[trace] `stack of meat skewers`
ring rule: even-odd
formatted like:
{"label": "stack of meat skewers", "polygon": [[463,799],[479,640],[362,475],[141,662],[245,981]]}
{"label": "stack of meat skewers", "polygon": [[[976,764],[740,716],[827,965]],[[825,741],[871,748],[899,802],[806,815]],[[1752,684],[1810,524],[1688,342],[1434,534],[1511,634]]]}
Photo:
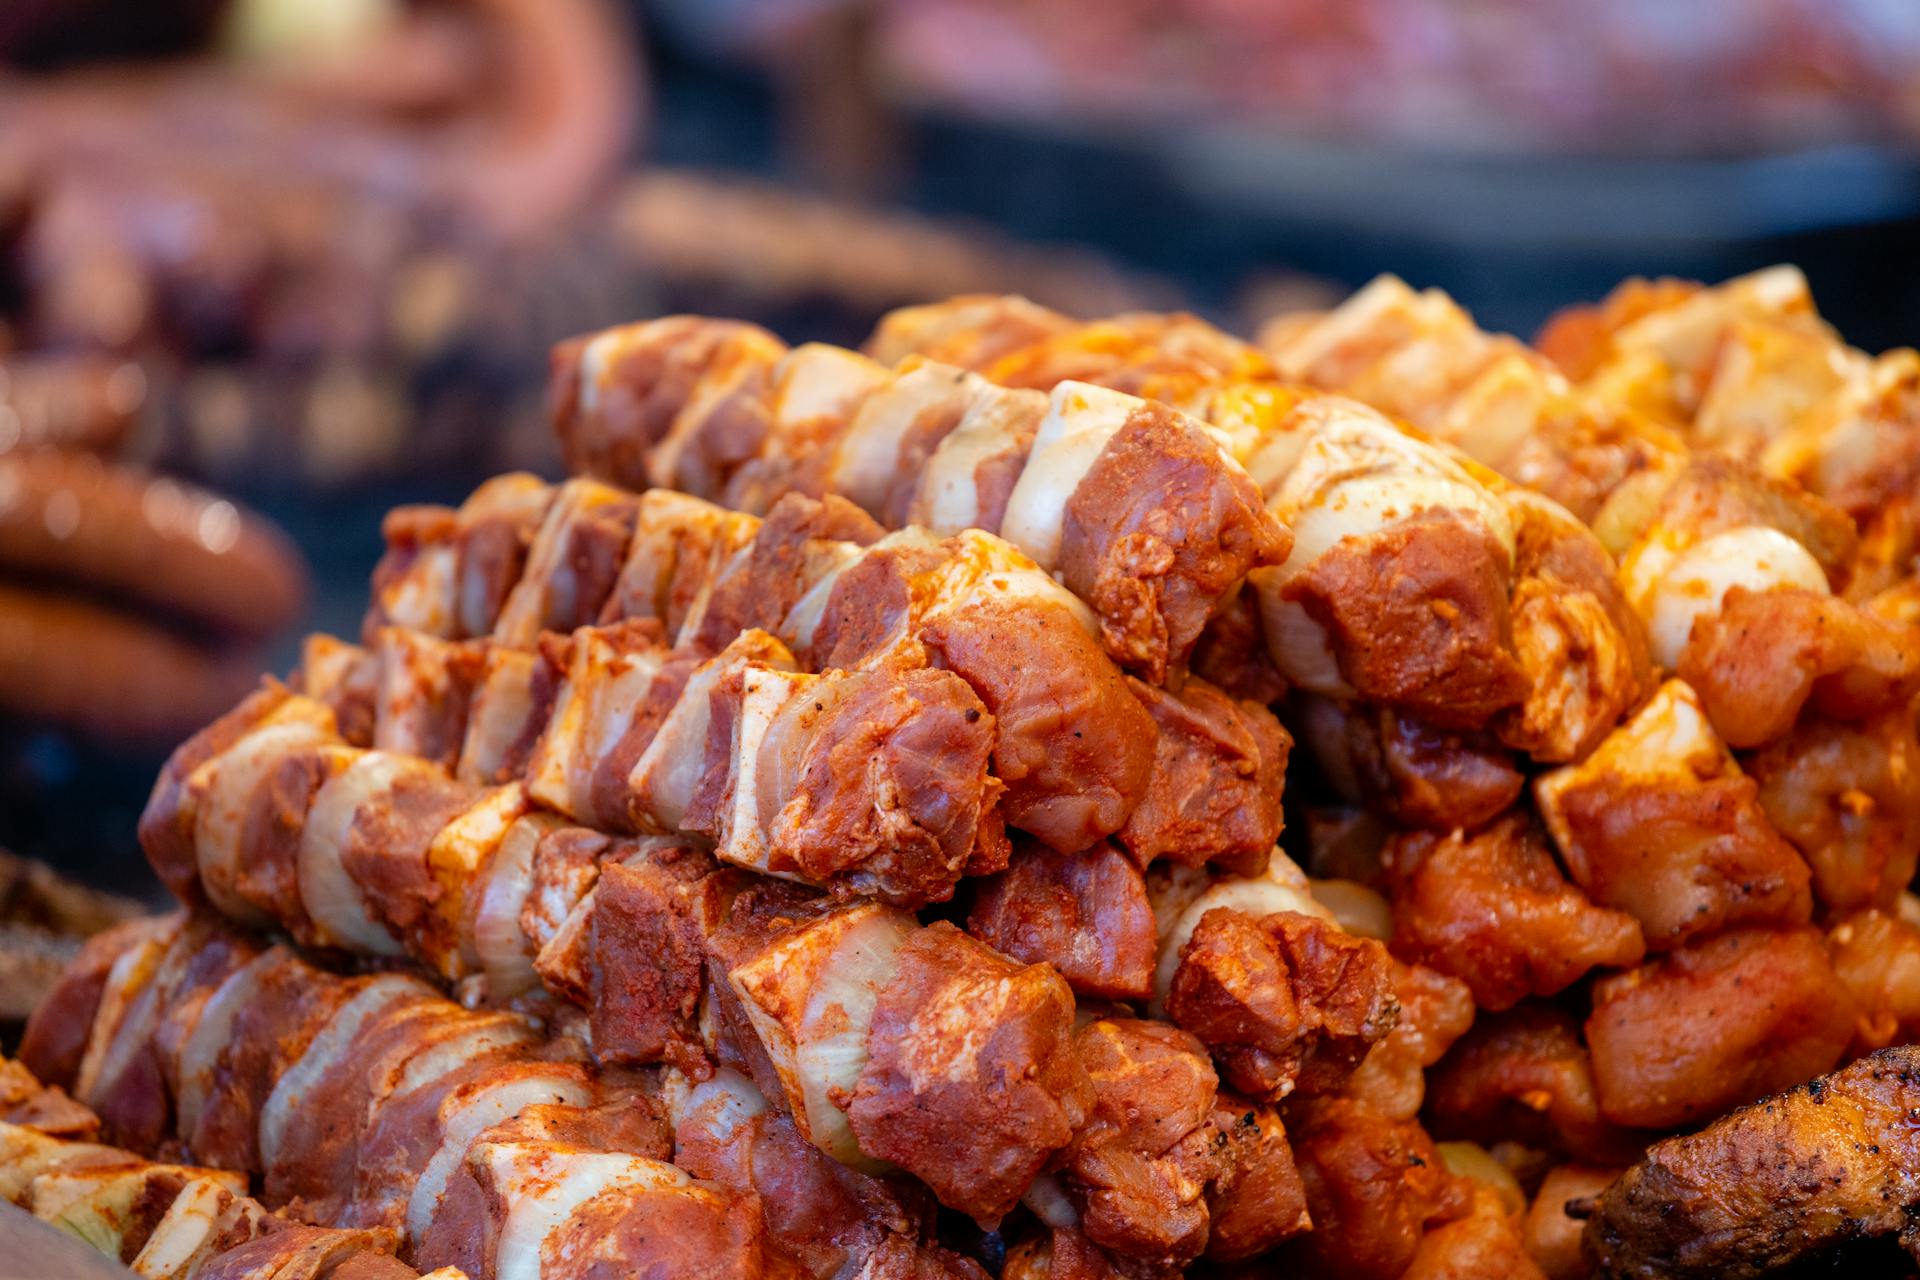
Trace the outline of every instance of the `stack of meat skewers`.
{"label": "stack of meat skewers", "polygon": [[[1541,351],[1482,333],[1449,300],[1382,280],[1332,312],[1276,322],[1259,349],[1182,315],[1075,322],[1015,298],[965,297],[888,316],[863,352],[785,344],[753,326],[682,316],[592,334],[555,352],[551,410],[576,478],[498,477],[457,507],[396,510],[359,640],[311,637],[300,664],[180,747],[157,783],[140,836],[185,912],[97,939],[30,1025],[22,1065],[90,1110],[120,1160],[163,1159],[256,1248],[298,1229],[357,1265],[555,1280],[629,1274],[1082,1278],[1234,1273],[1270,1259],[1308,1276],[1755,1274],[1818,1243],[1837,1206],[1888,1232],[1920,1195],[1879,1196],[1904,1147],[1846,1148],[1851,1183],[1755,1173],[1740,1153],[1787,1133],[1816,1168],[1846,1126],[1798,1103],[1762,1123],[1739,1108],[1852,1061],[1822,1088],[1890,1135],[1915,1090],[1893,1045],[1920,1021],[1920,913],[1906,892],[1920,848],[1909,492],[1860,496],[1839,479],[1863,430],[1770,366],[1734,370],[1753,282],[1624,302],[1556,325]],[[211,1226],[167,1276],[226,1275]],[[1846,387],[1855,416],[1899,417],[1898,397]],[[1835,343],[1831,360],[1881,388],[1895,374]],[[1617,371],[1658,351],[1667,401]],[[1795,303],[1780,325],[1821,336]]]}

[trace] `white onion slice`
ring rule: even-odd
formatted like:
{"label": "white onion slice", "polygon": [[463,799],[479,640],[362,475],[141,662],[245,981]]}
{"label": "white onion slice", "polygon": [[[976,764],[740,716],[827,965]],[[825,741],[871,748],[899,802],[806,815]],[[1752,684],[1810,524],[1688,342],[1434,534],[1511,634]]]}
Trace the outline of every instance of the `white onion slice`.
{"label": "white onion slice", "polygon": [[777,365],[773,375],[773,408],[776,424],[789,427],[825,419],[842,419],[850,415],[862,401],[890,379],[889,369],[859,352],[823,343],[806,343],[792,349]]}
{"label": "white onion slice", "polygon": [[981,467],[999,456],[1019,456],[1023,463],[1031,443],[1027,436],[1028,420],[1012,414],[984,413],[970,415],[941,441],[923,466],[910,507],[916,520],[936,535],[949,535],[980,526],[982,514],[977,479]]}
{"label": "white onion slice", "polygon": [[520,922],[520,913],[532,889],[535,850],[540,840],[562,822],[549,815],[530,815],[519,820],[505,833],[489,865],[473,927],[473,946],[481,970],[485,975],[491,1000],[506,1001],[538,986],[538,979]]}
{"label": "white onion slice", "polygon": [[1386,897],[1373,888],[1352,880],[1331,878],[1311,880],[1311,892],[1314,900],[1328,911],[1345,932],[1385,943],[1392,939],[1394,929],[1392,907]]}
{"label": "white onion slice", "polygon": [[503,1013],[482,1014],[461,1010],[448,1009],[435,1019],[452,1028],[455,1034],[434,1041],[423,1035],[417,1042],[421,1047],[407,1057],[392,1083],[389,1096],[398,1097],[434,1083],[479,1058],[503,1049],[532,1044],[538,1038],[530,1024],[518,1015]]}
{"label": "white onion slice", "polygon": [[525,789],[516,783],[486,791],[478,801],[453,818],[432,840],[427,851],[427,864],[443,892],[433,908],[449,927],[451,946],[440,933],[429,933],[416,948],[416,958],[446,979],[454,980],[473,972],[480,963],[465,920],[468,886],[484,874],[507,832],[528,811],[529,803]]}
{"label": "white onion slice", "polygon": [[538,1144],[488,1144],[476,1150],[473,1158],[489,1172],[496,1197],[508,1207],[497,1237],[495,1280],[541,1280],[543,1246],[583,1205],[604,1194],[619,1191],[641,1193],[684,1187],[692,1180],[675,1166],[642,1157],[601,1152],[559,1151]]}
{"label": "white onion slice", "polygon": [[953,550],[934,571],[925,618],[929,620],[977,606],[1014,609],[1064,609],[1089,637],[1100,638],[1099,623],[1092,610],[1011,543],[981,530],[966,530],[949,540]]}
{"label": "white onion slice", "polygon": [[631,729],[634,716],[663,668],[664,650],[619,650],[600,631],[590,628],[574,634],[568,671],[558,690],[547,726],[525,771],[528,791],[535,799],[579,821],[598,823],[608,816],[596,812],[591,786],[595,767]]}
{"label": "white onion slice", "polygon": [[1255,592],[1268,652],[1276,668],[1292,683],[1309,692],[1337,698],[1353,697],[1355,691],[1341,670],[1325,628],[1308,614],[1302,605],[1281,595],[1286,575],[1278,569],[1257,569],[1248,575]]}
{"label": "white onion slice", "polygon": [[430,1226],[448,1183],[480,1133],[514,1118],[530,1106],[546,1104],[585,1106],[591,1101],[590,1091],[581,1083],[577,1075],[556,1067],[551,1075],[519,1077],[488,1086],[463,1098],[455,1110],[442,1121],[442,1141],[423,1169],[407,1201],[407,1231],[415,1242],[422,1238]]}
{"label": "white onion slice", "polygon": [[391,624],[437,636],[449,636],[454,632],[456,617],[457,548],[450,543],[422,549],[397,582],[381,598],[382,613]]}
{"label": "white onion slice", "polygon": [[1708,364],[1731,324],[1743,318],[1775,318],[1796,310],[1813,311],[1809,285],[1802,271],[1788,263],[1766,268],[1695,293],[1671,305],[1657,309],[1626,324],[1613,337],[1613,348],[1620,352],[1650,351],[1677,370],[1690,371]]}
{"label": "white onion slice", "polygon": [[897,952],[918,926],[909,913],[869,901],[844,907],[777,938],[758,955],[732,970],[729,977],[782,1080],[796,1125],[820,1150],[851,1166],[872,1170],[886,1167],[861,1153],[846,1114],[831,1098],[851,1093],[868,1058],[867,1037],[879,994],[895,973]]}
{"label": "white onion slice", "polygon": [[707,1080],[694,1084],[678,1069],[669,1069],[663,1092],[669,1119],[677,1132],[688,1126],[695,1126],[716,1145],[724,1145],[738,1129],[769,1110],[769,1103],[750,1079],[732,1068],[720,1067]]}
{"label": "white onion slice", "polygon": [[628,773],[628,788],[637,808],[648,816],[655,829],[664,832],[678,832],[702,777],[707,734],[711,719],[711,692],[735,665],[722,657],[704,663],[691,674],[682,693]]}
{"label": "white onion slice", "polygon": [[302,902],[322,941],[363,954],[396,958],[405,953],[401,944],[374,915],[359,886],[348,873],[342,860],[347,837],[360,806],[391,789],[409,775],[436,780],[444,775],[426,761],[380,752],[356,753],[352,763],[321,786],[310,807],[299,850],[298,875]]}
{"label": "white onion slice", "polygon": [[190,1180],[205,1180],[236,1197],[246,1194],[246,1177],[228,1172],[162,1163],[143,1163],[124,1156],[119,1163],[82,1167],[69,1162],[41,1173],[29,1184],[26,1207],[37,1217],[95,1244],[123,1241],[135,1218],[135,1206],[154,1188],[180,1186]]}
{"label": "white onion slice", "polygon": [[486,653],[484,674],[469,703],[468,718],[455,773],[459,781],[482,785],[499,781],[509,750],[520,740],[534,712],[533,686],[540,659],[531,652],[492,647]]}
{"label": "white onion slice", "polygon": [[1106,388],[1069,380],[1059,383],[1050,394],[1048,411],[1037,431],[1029,457],[1009,497],[999,535],[1022,550],[1042,568],[1051,572],[1057,565],[1067,505],[1102,452],[1145,402],[1135,397]]}
{"label": "white onion slice", "polygon": [[179,1132],[188,1139],[194,1134],[207,1100],[219,1055],[229,1042],[236,1015],[257,998],[262,978],[273,968],[288,961],[284,952],[265,951],[229,975],[209,997],[179,1053],[179,1081],[175,1101]]}
{"label": "white onion slice", "polygon": [[648,337],[657,321],[611,327],[595,334],[583,345],[578,371],[577,395],[580,411],[587,416],[599,411],[602,385],[607,379],[609,366],[624,350]]}
{"label": "white onion slice", "polygon": [[1737,586],[1759,593],[1790,588],[1827,595],[1830,587],[1823,567],[1803,545],[1782,532],[1763,526],[1744,526],[1715,534],[1677,550],[1657,531],[1633,551],[1622,568],[1622,581],[1630,600],[1647,622],[1652,657],[1667,670],[1676,668],[1698,617],[1719,611],[1728,592]]}
{"label": "white onion slice", "polygon": [[1285,345],[1271,353],[1284,380],[1295,382],[1324,383],[1333,370],[1322,367],[1326,362],[1337,362],[1337,367],[1353,363],[1352,351],[1359,346],[1374,354],[1383,354],[1417,332],[1416,318],[1421,313],[1420,296],[1398,277],[1382,273],[1312,324],[1299,329]]}
{"label": "white onion slice", "polygon": [[129,1265],[133,1273],[149,1280],[170,1280],[187,1275],[189,1266],[207,1246],[224,1209],[232,1200],[232,1192],[223,1184],[210,1178],[196,1177],[187,1182],[155,1225],[142,1248]]}
{"label": "white onion slice", "polygon": [[116,1079],[134,1053],[146,1047],[152,1023],[157,1016],[155,980],[177,930],[169,929],[142,940],[116,958],[109,970],[73,1088],[74,1098],[91,1106],[98,1102],[98,1091]]}
{"label": "white onion slice", "polygon": [[29,1127],[0,1122],[0,1200],[20,1205],[26,1200],[35,1179],[50,1170],[62,1167],[81,1167],[125,1163],[128,1153],[111,1147],[51,1137]]}
{"label": "white onion slice", "polygon": [[514,648],[531,649],[550,619],[578,617],[583,603],[578,600],[579,586],[571,559],[574,524],[599,510],[626,504],[631,500],[624,492],[594,480],[577,478],[563,482],[556,490],[530,546],[521,577],[504,602],[492,633],[495,639]]}
{"label": "white onion slice", "polygon": [[810,647],[834,588],[841,576],[865,556],[869,549],[850,542],[824,542],[812,546],[802,578],[805,588],[779,625],[780,638],[797,650],[803,651]]}
{"label": "white onion slice", "polygon": [[900,450],[907,434],[930,414],[945,412],[959,417],[979,377],[949,365],[927,362],[892,376],[886,385],[872,392],[859,407],[836,449],[828,488],[876,517],[900,471]]}
{"label": "white onion slice", "polygon": [[762,745],[782,706],[822,677],[755,667],[742,672],[742,696],[735,715],[733,740],[730,745],[728,793],[715,853],[720,859],[763,873],[795,878],[790,870],[775,868],[759,804],[758,774]]}
{"label": "white onion slice", "polygon": [[[784,344],[770,335],[751,330],[738,331],[725,339],[725,354],[705,366],[666,433],[650,451],[644,466],[649,483],[663,490],[681,487],[680,460],[718,405],[741,390],[751,380],[775,364],[787,353]],[[754,395],[764,394],[756,387]]]}

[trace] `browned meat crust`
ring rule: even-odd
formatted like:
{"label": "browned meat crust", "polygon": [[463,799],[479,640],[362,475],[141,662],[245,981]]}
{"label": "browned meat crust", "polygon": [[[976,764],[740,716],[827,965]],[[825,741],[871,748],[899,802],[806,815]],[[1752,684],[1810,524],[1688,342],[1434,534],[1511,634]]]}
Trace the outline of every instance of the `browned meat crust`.
{"label": "browned meat crust", "polygon": [[1920,739],[1916,739],[1914,711],[1903,706],[1852,725],[1820,717],[1803,717],[1786,736],[1748,756],[1743,764],[1758,786],[1759,800],[1773,826],[1797,848],[1812,869],[1814,895],[1825,908],[1838,913],[1870,906],[1890,907],[1913,879],[1920,856]]}
{"label": "browned meat crust", "polygon": [[1810,873],[1804,861],[1767,820],[1755,782],[1725,761],[1706,759],[1673,763],[1693,774],[1693,783],[1604,775],[1569,785],[1557,797],[1568,837],[1562,850],[1571,877],[1594,902],[1632,914],[1640,921],[1649,950],[1663,950],[1740,925],[1803,924],[1811,914]]}
{"label": "browned meat crust", "polygon": [[1836,1245],[1873,1235],[1896,1234],[1910,1251],[1920,1249],[1914,1214],[1920,1203],[1920,1130],[1912,1121],[1920,1096],[1920,1047],[1907,1046],[1880,1051],[1843,1069],[1742,1108],[1696,1134],[1660,1141],[1601,1196],[1586,1229],[1586,1247],[1601,1276],[1623,1280],[1681,1280],[1686,1277],[1746,1280]]}
{"label": "browned meat crust", "polygon": [[1356,1280],[1397,1280],[1414,1260],[1426,1228],[1462,1214],[1468,1203],[1462,1183],[1446,1170],[1430,1138],[1415,1121],[1390,1120],[1359,1101],[1337,1098],[1314,1102],[1294,1124],[1295,1153],[1315,1228],[1287,1247],[1286,1257],[1297,1262],[1306,1276]]}
{"label": "browned meat crust", "polygon": [[1064,1154],[1063,1181],[1080,1207],[1081,1230],[1096,1244],[1153,1266],[1181,1267],[1195,1260],[1208,1243],[1210,1219],[1206,1185],[1224,1172],[1221,1149],[1210,1123],[1216,1096],[1216,1076],[1201,1043],[1168,1024],[1128,1018],[1092,1021],[1075,1034],[1074,1049],[1090,1080],[1092,1102],[1083,1125]]}
{"label": "browned meat crust", "polygon": [[1440,832],[1480,827],[1511,807],[1526,785],[1515,753],[1484,730],[1447,730],[1383,706],[1341,703],[1312,695],[1296,694],[1288,705],[1299,740],[1344,799],[1374,807],[1403,824]]}

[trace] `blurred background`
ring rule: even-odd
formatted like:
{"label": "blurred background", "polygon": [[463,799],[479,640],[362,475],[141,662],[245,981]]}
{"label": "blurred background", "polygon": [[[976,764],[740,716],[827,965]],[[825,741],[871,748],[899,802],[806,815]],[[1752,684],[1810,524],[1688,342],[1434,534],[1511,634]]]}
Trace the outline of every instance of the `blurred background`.
{"label": "blurred background", "polygon": [[[675,310],[732,313],[800,337],[857,343],[887,307],[964,291],[1019,291],[1069,313],[1190,308],[1243,333],[1279,312],[1323,306],[1382,270],[1453,292],[1487,326],[1529,335],[1555,306],[1596,297],[1627,274],[1720,278],[1780,259],[1805,266],[1825,314],[1869,350],[1920,337],[1920,5],[1903,0],[632,0],[0,0],[0,843],[95,883],[148,894],[133,823],[166,750],[268,669],[285,670],[304,630],[356,633],[383,512],[398,501],[453,501],[495,470],[555,467],[540,412],[546,348],[556,338],[623,319]],[[42,899],[0,886],[0,916]]]}

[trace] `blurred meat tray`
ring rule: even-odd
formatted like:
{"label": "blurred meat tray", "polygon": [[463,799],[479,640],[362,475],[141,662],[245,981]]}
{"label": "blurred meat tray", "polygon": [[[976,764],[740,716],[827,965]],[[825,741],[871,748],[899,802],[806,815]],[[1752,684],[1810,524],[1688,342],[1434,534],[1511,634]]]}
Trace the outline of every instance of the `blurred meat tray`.
{"label": "blurred meat tray", "polygon": [[43,864],[0,850],[0,1024],[22,1023],[88,937],[141,912],[139,902],[69,881]]}
{"label": "blurred meat tray", "polygon": [[[615,171],[636,128],[638,75],[616,14],[602,0],[376,0],[320,6],[282,0],[184,0],[144,6],[104,2],[80,6],[24,5],[1,17],[0,124],[0,350],[103,352],[138,360],[152,383],[147,453],[207,477],[342,482],[405,464],[426,467],[470,451],[501,427],[505,399],[484,389],[500,351],[523,352],[597,317],[610,289],[592,244],[577,244],[574,222]],[[409,425],[416,417],[439,434],[437,458],[417,451]]]}

